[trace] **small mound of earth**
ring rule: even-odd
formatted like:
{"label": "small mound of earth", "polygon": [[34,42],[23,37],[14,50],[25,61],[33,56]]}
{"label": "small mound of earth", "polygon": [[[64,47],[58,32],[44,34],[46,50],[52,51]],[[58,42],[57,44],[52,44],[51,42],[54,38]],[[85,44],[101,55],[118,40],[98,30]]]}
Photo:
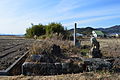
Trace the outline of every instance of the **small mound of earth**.
{"label": "small mound of earth", "polygon": [[[26,61],[29,62],[27,61],[32,62],[45,62],[49,63],[62,62],[66,62],[71,60],[72,59],[74,61],[79,61],[77,60],[81,61],[82,60],[78,57],[80,56],[76,54],[77,50],[81,50],[80,49],[74,48],[72,44],[71,46],[70,43],[65,41],[60,41],[58,42],[50,40],[51,41],[36,41],[33,45],[30,50],[30,54]],[[71,56],[75,56],[74,58]]]}

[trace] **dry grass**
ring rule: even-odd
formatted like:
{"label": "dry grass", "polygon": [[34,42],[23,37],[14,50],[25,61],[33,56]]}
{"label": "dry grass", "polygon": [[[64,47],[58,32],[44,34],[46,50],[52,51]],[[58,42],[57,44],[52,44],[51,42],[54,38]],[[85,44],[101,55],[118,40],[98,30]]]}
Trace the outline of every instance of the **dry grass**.
{"label": "dry grass", "polygon": [[31,53],[34,54],[41,54],[41,52],[46,51],[49,53],[50,53],[51,46],[54,44],[60,46],[61,52],[62,53],[65,55],[69,55],[67,56],[74,54],[78,54],[76,53],[80,52],[80,48],[78,48],[74,47],[73,42],[71,41],[58,39],[52,38],[51,39],[49,38],[42,40],[37,40],[37,41],[33,43],[33,45],[31,49]]}
{"label": "dry grass", "polygon": [[103,73],[99,73],[89,72],[88,73],[84,73],[74,74],[58,75],[50,76],[22,76],[24,75],[16,76],[9,76],[5,77],[7,76],[3,77],[0,77],[0,80],[120,80],[120,75],[118,74]]}
{"label": "dry grass", "polygon": [[[103,56],[110,57],[120,57],[120,39],[118,38],[114,38],[110,39],[96,39],[98,40],[100,44],[100,48],[101,52],[103,55]],[[90,42],[90,40],[85,40],[80,43],[83,45],[91,45]]]}
{"label": "dry grass", "polygon": [[120,57],[120,39],[116,39],[118,38],[114,39],[98,39],[99,43],[100,41],[101,50],[104,56],[111,57]]}
{"label": "dry grass", "polygon": [[[30,50],[30,55],[33,54],[42,54],[48,56],[50,56],[48,57],[52,60],[53,58],[54,62],[58,61],[56,62],[61,62],[68,61],[69,57],[78,57],[79,56],[78,53],[80,52],[80,48],[74,47],[73,42],[72,41],[64,40],[53,38],[46,38],[48,39],[40,40],[36,40],[33,44]],[[54,44],[60,47],[60,51],[58,53],[57,49],[54,54],[53,52],[52,49],[53,51],[53,46]],[[26,61],[31,61],[29,57],[28,57]]]}

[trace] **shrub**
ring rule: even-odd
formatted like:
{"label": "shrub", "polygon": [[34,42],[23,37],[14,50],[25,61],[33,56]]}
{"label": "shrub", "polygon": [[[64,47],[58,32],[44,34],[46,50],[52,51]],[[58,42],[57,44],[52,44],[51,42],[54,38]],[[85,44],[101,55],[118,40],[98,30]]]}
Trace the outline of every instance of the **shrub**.
{"label": "shrub", "polygon": [[62,24],[58,23],[51,23],[47,25],[46,29],[46,33],[48,34],[55,33],[59,33],[57,34],[62,33],[64,32],[64,26],[63,28]]}
{"label": "shrub", "polygon": [[32,27],[31,28],[27,28],[26,31],[26,37],[34,37],[35,35],[38,36],[44,35],[46,33],[45,30],[45,26],[41,24],[37,25],[32,25]]}
{"label": "shrub", "polygon": [[62,25],[63,24],[57,23],[51,22],[53,23],[51,23],[47,25],[38,24],[40,25],[33,25],[32,23],[32,27],[26,29],[26,35],[25,33],[26,37],[30,37],[31,38],[35,36],[35,35],[40,38],[44,39],[45,38],[49,38],[53,36],[51,35],[57,34],[57,36],[62,35],[63,40],[64,39],[68,39],[69,33],[66,29],[65,31],[64,28]]}

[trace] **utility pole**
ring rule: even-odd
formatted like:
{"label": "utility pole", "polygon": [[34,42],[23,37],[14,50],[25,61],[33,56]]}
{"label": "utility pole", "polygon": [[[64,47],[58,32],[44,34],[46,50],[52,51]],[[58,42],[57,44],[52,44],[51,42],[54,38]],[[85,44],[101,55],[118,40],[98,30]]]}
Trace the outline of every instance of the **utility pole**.
{"label": "utility pole", "polygon": [[75,23],[74,32],[74,46],[76,46],[76,33],[77,23]]}

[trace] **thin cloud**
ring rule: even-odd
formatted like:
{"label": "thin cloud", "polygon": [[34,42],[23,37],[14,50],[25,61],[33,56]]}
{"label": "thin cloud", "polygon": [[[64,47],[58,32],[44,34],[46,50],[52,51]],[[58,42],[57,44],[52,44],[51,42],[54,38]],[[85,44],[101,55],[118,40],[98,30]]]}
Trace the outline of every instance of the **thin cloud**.
{"label": "thin cloud", "polygon": [[[78,22],[80,24],[86,25],[90,23],[94,25],[94,24],[98,23],[103,20],[104,21],[101,25],[104,25],[104,22],[107,22],[110,20],[115,19],[117,19],[117,22],[119,22],[119,18],[120,10],[120,1],[118,0],[90,0],[92,1],[84,0],[34,0],[36,1],[30,0],[18,0],[20,1],[14,0],[1,0],[0,3],[0,26],[1,30],[0,32],[7,33],[11,32],[18,33],[22,32],[21,33],[25,32],[25,30],[26,28],[31,26],[30,23],[39,24],[39,23],[46,24],[52,22],[60,22],[64,24],[66,26],[74,25],[74,22]],[[110,23],[113,24],[117,23],[114,21]],[[5,31],[6,28],[10,28],[9,30]]]}
{"label": "thin cloud", "polygon": [[79,13],[80,14],[73,14],[66,16],[68,15],[56,17],[51,17],[46,19],[42,19],[42,21],[46,23],[52,21],[52,22],[56,21],[61,22],[61,21],[70,20],[78,18],[82,19],[80,18],[85,18],[99,16],[97,17],[101,16],[112,15],[116,15],[120,14],[120,12],[116,12],[120,10],[120,9],[115,9],[113,8],[109,9],[105,8],[105,10],[102,9],[98,11],[94,10],[91,10]]}
{"label": "thin cloud", "polygon": [[94,0],[94,2],[93,2],[86,0],[61,0],[58,4],[54,6],[56,8],[53,9],[56,13],[61,14],[59,13],[70,12],[70,11],[75,9],[78,8],[82,8],[82,7],[91,5],[96,3],[100,1],[101,0]]}
{"label": "thin cloud", "polygon": [[71,26],[75,23],[82,24],[86,24],[91,22],[100,21],[112,19],[116,18],[120,18],[120,15],[115,15],[117,16],[107,16],[94,18],[83,20],[76,21],[69,23],[63,25],[66,26]]}

